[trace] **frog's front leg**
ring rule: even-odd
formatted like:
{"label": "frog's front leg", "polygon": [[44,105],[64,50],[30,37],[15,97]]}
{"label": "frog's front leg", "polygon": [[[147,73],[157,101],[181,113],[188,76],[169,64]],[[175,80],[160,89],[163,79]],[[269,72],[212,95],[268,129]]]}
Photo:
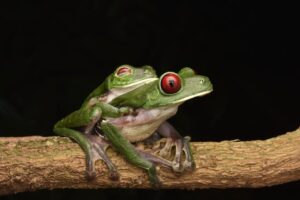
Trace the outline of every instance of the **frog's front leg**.
{"label": "frog's front leg", "polygon": [[[189,142],[191,137],[187,137],[189,136],[183,138],[173,126],[167,122],[165,122],[158,128],[157,132],[162,136],[166,138],[166,143],[164,147],[159,152],[160,156],[165,157],[170,157],[172,150],[172,149],[175,145],[175,156],[173,162],[172,167],[174,171],[180,172],[187,169],[192,169],[196,166],[195,165]],[[181,166],[182,152],[186,153],[185,154],[185,159],[182,165]]]}
{"label": "frog's front leg", "polygon": [[[105,137],[111,142],[112,146],[124,156],[126,160],[133,164],[146,170],[147,170],[150,182],[155,187],[159,187],[160,183],[156,173],[155,165],[146,158],[145,157],[146,153],[140,152],[128,141],[116,127],[106,121],[102,121],[101,124],[101,129],[104,133]],[[149,157],[155,160],[155,157]],[[167,162],[164,163],[167,165]]]}
{"label": "frog's front leg", "polygon": [[[99,120],[104,112],[109,116],[116,116],[121,115],[127,112],[126,108],[119,109],[111,106],[99,103],[94,105],[90,107],[85,107],[78,110],[72,113],[66,117],[55,124],[54,128],[54,132],[59,135],[69,137],[75,140],[80,146],[84,151],[86,155],[86,165],[87,163],[86,172],[87,178],[91,179],[95,177],[95,169],[94,165],[97,160],[102,159],[107,165],[109,169],[111,178],[114,179],[118,178],[118,174],[115,167],[111,161],[107,156],[105,151],[108,145],[104,138],[100,136],[96,135],[92,135],[95,125]],[[78,130],[79,128],[83,128],[83,133]]]}

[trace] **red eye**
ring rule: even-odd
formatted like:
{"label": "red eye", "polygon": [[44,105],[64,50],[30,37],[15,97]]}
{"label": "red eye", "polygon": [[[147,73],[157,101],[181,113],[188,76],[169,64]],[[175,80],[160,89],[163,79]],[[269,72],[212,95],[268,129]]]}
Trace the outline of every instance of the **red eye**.
{"label": "red eye", "polygon": [[122,66],[118,68],[115,74],[120,77],[121,76],[130,75],[132,73],[132,69],[130,67],[126,66]]}
{"label": "red eye", "polygon": [[176,74],[171,72],[164,74],[160,81],[160,86],[164,93],[169,94],[173,94],[177,92],[181,89],[181,81],[180,77]]}

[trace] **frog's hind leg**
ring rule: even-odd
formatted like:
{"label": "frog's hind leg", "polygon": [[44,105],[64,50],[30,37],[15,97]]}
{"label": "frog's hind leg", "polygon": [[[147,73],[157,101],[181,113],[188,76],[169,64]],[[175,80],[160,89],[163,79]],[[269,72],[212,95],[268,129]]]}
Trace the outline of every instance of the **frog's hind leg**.
{"label": "frog's hind leg", "polygon": [[[172,167],[174,171],[179,172],[186,170],[193,169],[195,166],[194,160],[192,154],[190,147],[189,140],[190,142],[190,137],[185,137],[183,138],[173,126],[167,122],[165,122],[158,128],[157,132],[162,136],[166,138],[166,143],[164,147],[159,152],[160,156],[165,157],[169,157],[171,156],[172,148],[175,147],[175,156],[173,161],[173,165]],[[183,151],[185,155],[185,159],[183,163],[184,164],[181,164],[182,154]]]}
{"label": "frog's hind leg", "polygon": [[[101,108],[97,106],[87,109],[81,109],[74,112],[69,115],[65,118],[59,121],[54,127],[54,132],[59,135],[69,137],[75,140],[80,146],[84,150],[86,157],[86,175],[88,179],[92,179],[96,176],[95,169],[95,162],[100,159],[104,161],[108,167],[110,172],[110,176],[113,180],[118,178],[118,174],[116,169],[111,161],[107,156],[105,150],[107,148],[108,144],[105,139],[98,135],[94,135],[92,134],[94,130],[95,125],[99,120],[101,116]],[[76,129],[84,127],[82,133]]]}
{"label": "frog's hind leg", "polygon": [[155,188],[160,186],[160,182],[157,176],[155,166],[150,160],[152,160],[144,157],[143,154],[138,151],[122,134],[118,129],[118,128],[111,124],[105,121],[102,121],[101,125],[102,131],[103,131],[105,136],[111,143],[114,148],[118,151],[122,153],[122,154],[126,159],[126,160],[135,165],[146,170],[147,170],[149,179],[152,184]]}

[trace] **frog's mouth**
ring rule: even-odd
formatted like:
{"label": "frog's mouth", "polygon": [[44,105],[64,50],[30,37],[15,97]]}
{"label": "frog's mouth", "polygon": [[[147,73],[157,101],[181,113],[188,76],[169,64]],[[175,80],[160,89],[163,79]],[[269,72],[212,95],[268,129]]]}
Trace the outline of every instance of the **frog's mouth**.
{"label": "frog's mouth", "polygon": [[201,97],[208,94],[212,92],[213,90],[212,85],[209,89],[205,90],[205,91],[190,95],[190,96],[185,97],[181,99],[176,100],[172,103],[175,104],[180,104],[190,99],[197,97]]}
{"label": "frog's mouth", "polygon": [[194,94],[178,100],[173,102],[174,104],[181,103],[182,103],[188,100],[196,97],[200,97],[208,94],[212,92],[213,91],[212,89],[210,90],[205,91],[198,93]]}
{"label": "frog's mouth", "polygon": [[132,89],[135,89],[144,84],[147,84],[155,81],[159,79],[155,77],[153,78],[149,78],[134,82],[133,83],[122,86],[116,87],[119,88],[123,88],[121,89],[135,87]]}
{"label": "frog's mouth", "polygon": [[106,103],[108,103],[112,101],[116,98],[122,95],[130,92],[142,86],[153,82],[158,80],[158,78],[148,78],[146,79],[145,79],[129,84],[125,86],[116,87],[116,88],[110,90],[110,91],[107,95]]}

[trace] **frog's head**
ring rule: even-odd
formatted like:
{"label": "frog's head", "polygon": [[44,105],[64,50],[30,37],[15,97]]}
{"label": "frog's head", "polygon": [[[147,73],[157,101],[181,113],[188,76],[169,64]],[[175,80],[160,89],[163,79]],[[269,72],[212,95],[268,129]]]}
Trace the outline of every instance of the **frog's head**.
{"label": "frog's head", "polygon": [[200,75],[195,74],[195,72],[190,68],[186,67],[182,69],[177,73],[173,72],[167,72],[160,76],[159,80],[158,80],[157,84],[152,87],[148,95],[148,101],[146,102],[145,107],[152,108],[156,107],[165,106],[179,105],[184,102],[192,98],[197,97],[203,96],[213,91],[213,87],[208,77]]}
{"label": "frog's head", "polygon": [[114,89],[118,89],[137,88],[145,84],[158,80],[154,69],[150,66],[145,66],[138,68],[128,65],[121,65],[108,77],[107,86],[109,90]]}

